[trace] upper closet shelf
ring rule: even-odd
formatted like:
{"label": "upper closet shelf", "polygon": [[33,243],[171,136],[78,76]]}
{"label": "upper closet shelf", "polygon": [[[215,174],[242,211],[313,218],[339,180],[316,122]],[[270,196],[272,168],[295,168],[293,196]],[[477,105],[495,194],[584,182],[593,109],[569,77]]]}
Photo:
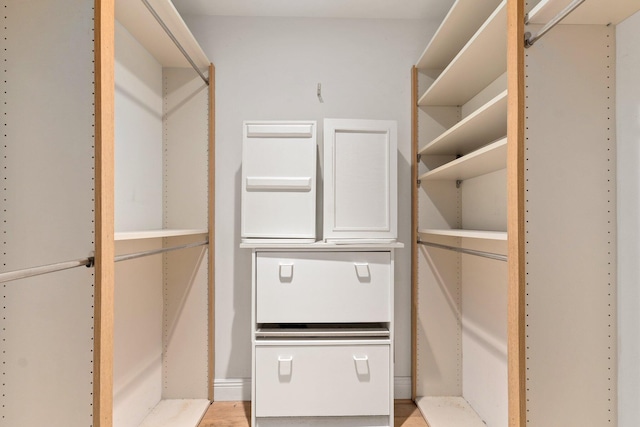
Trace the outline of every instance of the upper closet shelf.
{"label": "upper closet shelf", "polygon": [[464,180],[469,179],[502,169],[506,168],[507,146],[507,139],[503,138],[477,150],[467,155],[445,164],[420,176],[419,180]]}
{"label": "upper closet shelf", "polygon": [[[115,5],[116,18],[154,57],[162,66],[184,68],[191,66],[184,56],[175,45],[141,0],[116,0]],[[159,16],[199,69],[206,70],[211,63],[170,0],[146,0]]]}
{"label": "upper closet shelf", "polygon": [[[628,17],[640,10],[640,1],[634,0],[587,0],[560,22],[563,24],[594,24],[607,25],[610,23],[616,25]],[[572,0],[541,0],[528,14],[529,24],[546,24],[571,3]]]}
{"label": "upper closet shelf", "polygon": [[208,229],[162,229],[160,230],[147,230],[123,232],[116,232],[114,236],[114,240],[117,241],[135,240],[148,239],[170,237],[176,237],[194,235],[204,235],[208,233]]}
{"label": "upper closet shelf", "polygon": [[456,155],[464,155],[491,141],[506,135],[507,125],[507,91],[505,90],[458,123],[426,145],[418,153],[422,155],[441,155],[445,154]]}
{"label": "upper closet shelf", "polygon": [[429,43],[415,66],[420,69],[444,69],[467,42],[496,7],[500,0],[481,1],[477,0],[457,0],[453,5]]}
{"label": "upper closet shelf", "polygon": [[464,104],[506,71],[506,0],[504,0],[485,22],[420,98],[418,104],[422,106],[452,106]]}

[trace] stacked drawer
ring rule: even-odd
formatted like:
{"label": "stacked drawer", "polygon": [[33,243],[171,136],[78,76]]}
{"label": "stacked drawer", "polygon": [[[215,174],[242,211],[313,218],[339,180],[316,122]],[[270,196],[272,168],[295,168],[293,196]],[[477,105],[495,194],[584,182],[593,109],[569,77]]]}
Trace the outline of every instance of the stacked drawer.
{"label": "stacked drawer", "polygon": [[254,250],[254,397],[254,426],[288,425],[321,426],[390,426],[393,412],[393,376],[391,334],[393,275],[392,251],[311,251],[281,252]]}

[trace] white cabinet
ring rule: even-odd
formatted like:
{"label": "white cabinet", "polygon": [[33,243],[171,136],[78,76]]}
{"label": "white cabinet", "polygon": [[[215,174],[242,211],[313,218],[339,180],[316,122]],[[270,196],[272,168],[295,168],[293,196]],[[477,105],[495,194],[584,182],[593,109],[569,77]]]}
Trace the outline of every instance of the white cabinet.
{"label": "white cabinet", "polygon": [[397,238],[397,122],[388,120],[324,119],[324,207],[323,225],[324,237],[326,241],[366,239],[390,242]]}
{"label": "white cabinet", "polygon": [[241,234],[243,239],[288,239],[311,242],[315,241],[316,213],[316,121],[262,122],[248,121],[243,126],[242,195]]}
{"label": "white cabinet", "polygon": [[253,248],[252,326],[253,360],[252,425],[261,427],[280,426],[393,426],[393,331],[394,249],[403,245],[362,244],[339,245],[319,242],[314,244],[244,244],[240,247]]}

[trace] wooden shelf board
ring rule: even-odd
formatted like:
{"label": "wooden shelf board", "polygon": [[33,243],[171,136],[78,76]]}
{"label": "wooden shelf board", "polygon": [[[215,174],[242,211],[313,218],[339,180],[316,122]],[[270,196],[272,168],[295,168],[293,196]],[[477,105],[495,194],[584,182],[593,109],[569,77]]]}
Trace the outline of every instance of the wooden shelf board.
{"label": "wooden shelf board", "polygon": [[439,76],[420,98],[417,104],[423,106],[452,106],[464,104],[506,71],[506,0],[504,0]]}
{"label": "wooden shelf board", "polygon": [[468,153],[485,143],[506,135],[507,125],[507,91],[505,90],[468,116],[426,145],[418,153],[422,155],[441,155],[445,154],[454,155],[458,154],[463,155]]}
{"label": "wooden shelf board", "polygon": [[506,168],[507,146],[507,139],[503,138],[464,156],[443,165],[420,176],[418,179],[427,181],[440,180],[464,180],[469,179]]}
{"label": "wooden shelf board", "polygon": [[[640,2],[629,0],[589,0],[582,4],[564,19],[560,22],[563,24],[587,24],[606,25],[610,23],[617,24],[640,10]],[[534,24],[546,24],[550,21],[572,1],[570,0],[541,0],[529,13],[529,23]]]}
{"label": "wooden shelf board", "polygon": [[161,400],[143,421],[139,427],[197,427],[200,421],[209,407],[210,401],[206,399],[170,399],[166,400]]}
{"label": "wooden shelf board", "polygon": [[506,241],[507,239],[507,232],[503,231],[470,230],[462,229],[422,229],[418,232],[420,237],[424,237],[427,241],[429,236],[441,236],[452,237],[469,238],[489,240]]}
{"label": "wooden shelf board", "polygon": [[463,397],[454,396],[434,397],[420,397],[415,400],[417,405],[430,427],[487,427],[478,415]]}
{"label": "wooden shelf board", "polygon": [[208,229],[161,229],[159,230],[147,230],[123,232],[116,232],[114,236],[115,241],[121,241],[134,240],[158,238],[187,236],[191,235],[208,234]]}
{"label": "wooden shelf board", "polygon": [[469,0],[456,0],[419,59],[416,65],[417,69],[444,69],[472,36],[496,7],[500,0],[487,1]]}

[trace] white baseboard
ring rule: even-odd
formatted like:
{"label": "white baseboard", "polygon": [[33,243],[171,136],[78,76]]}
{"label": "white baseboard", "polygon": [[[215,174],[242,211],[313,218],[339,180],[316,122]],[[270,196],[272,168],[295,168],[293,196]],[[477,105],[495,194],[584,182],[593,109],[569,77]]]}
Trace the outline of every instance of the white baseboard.
{"label": "white baseboard", "polygon": [[251,401],[251,378],[239,378],[237,379],[215,379],[214,384],[214,401]]}
{"label": "white baseboard", "polygon": [[412,390],[412,386],[411,377],[400,377],[396,376],[394,379],[394,399],[411,399]]}
{"label": "white baseboard", "polygon": [[[216,379],[214,382],[214,401],[247,401],[251,400],[251,379],[247,378],[240,378],[236,379]],[[395,377],[394,382],[394,399],[411,399],[411,377]]]}

